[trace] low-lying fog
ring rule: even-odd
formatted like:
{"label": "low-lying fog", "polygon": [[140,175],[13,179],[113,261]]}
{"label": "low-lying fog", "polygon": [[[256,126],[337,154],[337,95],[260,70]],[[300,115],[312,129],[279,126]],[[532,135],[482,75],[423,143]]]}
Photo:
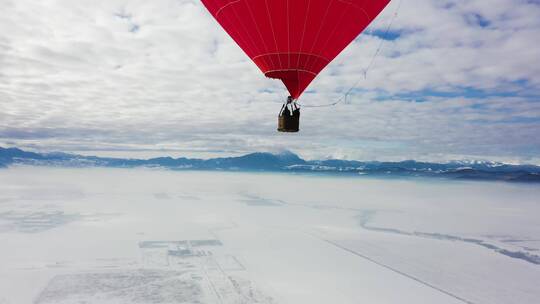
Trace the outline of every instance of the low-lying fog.
{"label": "low-lying fog", "polygon": [[310,303],[540,303],[540,186],[522,184],[355,178],[213,172],[180,172],[145,169],[66,169],[35,167],[15,167],[0,170],[0,303]]}

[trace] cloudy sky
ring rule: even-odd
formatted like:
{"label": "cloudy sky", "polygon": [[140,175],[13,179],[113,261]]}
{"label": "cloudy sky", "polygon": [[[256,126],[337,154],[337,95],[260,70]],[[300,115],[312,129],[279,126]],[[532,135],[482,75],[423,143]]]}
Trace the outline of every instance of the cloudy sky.
{"label": "cloudy sky", "polygon": [[[398,11],[399,0],[393,0],[374,23],[319,75],[299,101],[306,105],[319,105],[334,101],[358,81],[358,86],[344,104],[328,108],[303,108],[300,134],[280,134],[276,132],[276,115],[287,93],[280,81],[267,79],[216,23],[199,0],[163,0],[145,1],[113,0],[0,0],[0,146],[15,146],[45,151],[55,150],[112,153],[142,152],[178,155],[203,156],[289,149],[307,158],[334,157],[365,160],[407,159],[440,160],[471,158],[534,163],[540,162],[540,0],[404,0]],[[365,79],[362,72],[372,59],[381,39],[386,40]],[[390,35],[381,35],[396,13]]]}

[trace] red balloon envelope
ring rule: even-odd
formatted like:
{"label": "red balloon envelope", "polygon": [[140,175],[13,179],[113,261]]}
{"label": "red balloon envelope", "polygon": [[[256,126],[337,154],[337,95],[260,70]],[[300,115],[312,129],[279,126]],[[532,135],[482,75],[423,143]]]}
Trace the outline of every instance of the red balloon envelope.
{"label": "red balloon envelope", "polygon": [[263,72],[268,77],[282,80],[293,98],[297,99],[322,69],[328,65],[342,50],[356,38],[387,5],[391,0],[201,0],[210,12],[226,31]]}

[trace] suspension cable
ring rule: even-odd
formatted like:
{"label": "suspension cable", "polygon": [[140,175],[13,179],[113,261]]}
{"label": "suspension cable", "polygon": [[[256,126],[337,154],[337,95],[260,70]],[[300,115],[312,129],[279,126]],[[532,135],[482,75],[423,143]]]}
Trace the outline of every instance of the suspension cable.
{"label": "suspension cable", "polygon": [[370,70],[379,54],[383,46],[386,41],[383,37],[387,37],[391,29],[394,22],[397,17],[401,7],[403,0],[399,0],[398,5],[385,30],[384,35],[379,44],[371,60],[366,67],[367,68],[362,69],[363,74],[363,78],[359,78],[342,96],[332,103],[319,105],[307,105],[296,103],[302,107],[311,108],[332,107],[346,100],[347,98],[354,89],[356,89],[362,80],[366,80],[369,69]]}

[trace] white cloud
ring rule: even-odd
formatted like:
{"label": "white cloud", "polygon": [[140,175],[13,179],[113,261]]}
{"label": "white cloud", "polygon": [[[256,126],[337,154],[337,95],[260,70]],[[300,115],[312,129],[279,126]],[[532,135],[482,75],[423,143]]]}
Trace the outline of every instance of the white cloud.
{"label": "white cloud", "polygon": [[[398,39],[386,42],[364,81],[361,71],[367,66],[380,42],[376,35],[363,35],[340,55],[314,82],[301,100],[306,104],[323,104],[332,101],[360,79],[359,89],[347,104],[332,108],[304,109],[300,134],[284,135],[275,133],[277,110],[286,94],[280,82],[267,79],[222,30],[198,0],[120,1],[57,1],[0,0],[0,135],[0,143],[64,150],[97,149],[183,149],[242,152],[288,148],[307,157],[336,156],[367,159],[438,158],[467,157],[517,159],[528,162],[538,157],[540,150],[540,67],[536,62],[540,54],[540,5],[531,1],[502,0],[492,1],[404,1],[391,30],[402,34]],[[395,0],[373,24],[373,29],[384,30],[397,7],[399,0]],[[410,102],[411,98],[422,98],[423,102]]]}

